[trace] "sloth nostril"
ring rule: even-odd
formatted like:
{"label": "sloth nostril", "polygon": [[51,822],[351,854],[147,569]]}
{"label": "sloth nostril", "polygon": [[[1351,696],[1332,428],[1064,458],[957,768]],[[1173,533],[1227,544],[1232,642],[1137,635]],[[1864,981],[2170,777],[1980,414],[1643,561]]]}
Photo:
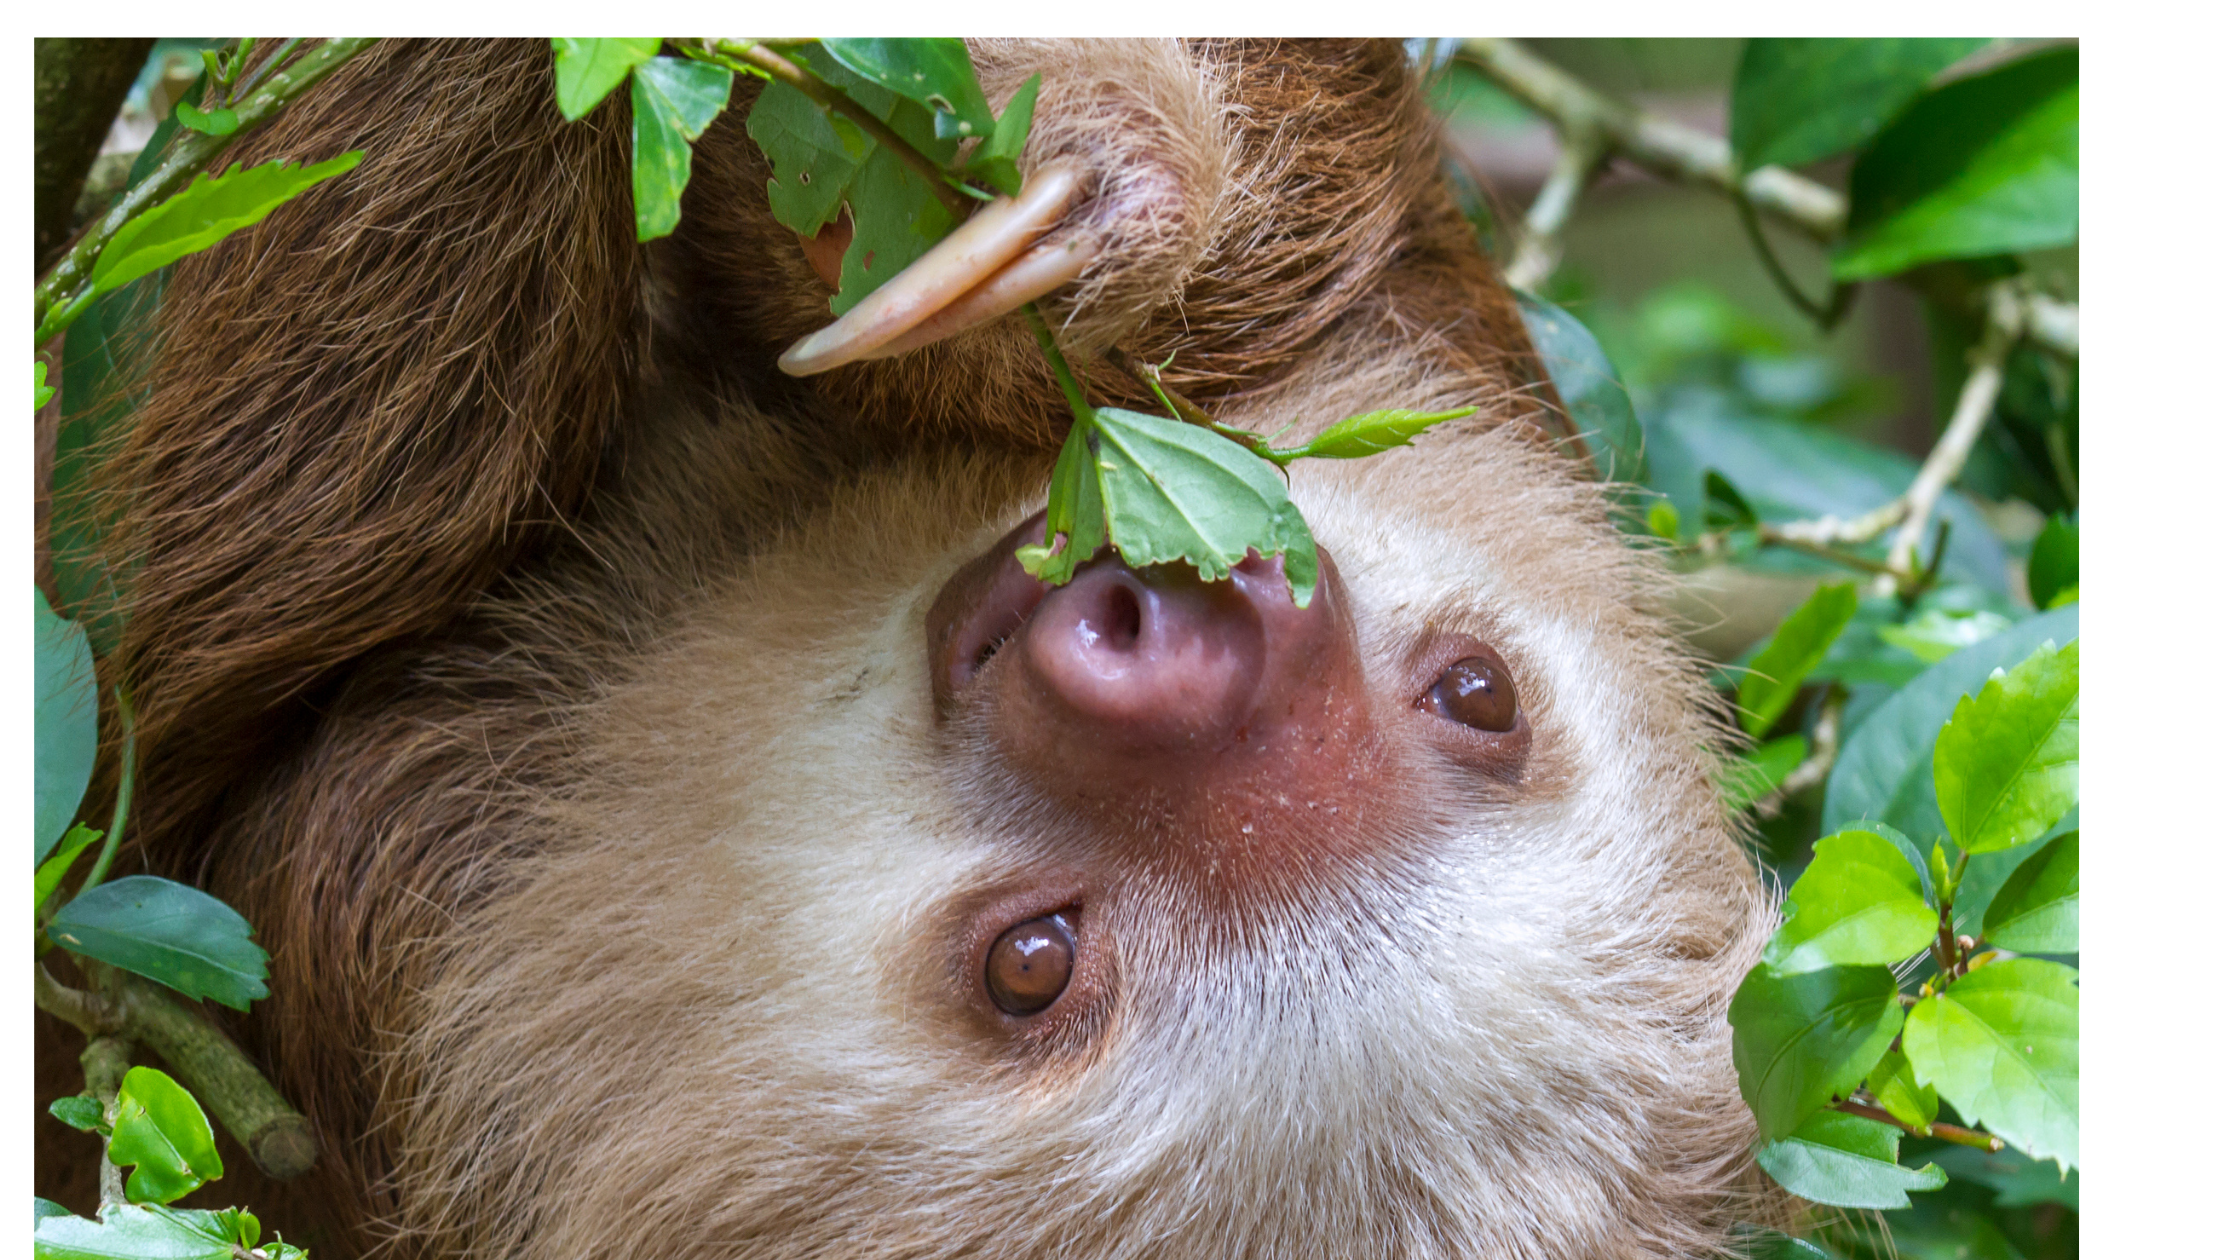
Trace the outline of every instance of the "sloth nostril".
{"label": "sloth nostril", "polygon": [[1112,649],[1121,652],[1131,651],[1142,633],[1142,608],[1135,591],[1125,584],[1116,584],[1109,588],[1105,600],[1105,615],[1102,633]]}
{"label": "sloth nostril", "polygon": [[1040,917],[1012,927],[999,936],[990,949],[985,966],[985,983],[991,998],[1001,1011],[1014,1015],[1029,1015],[1048,1007],[1063,993],[1071,979],[1075,958],[1075,942],[1068,916],[1062,913]]}

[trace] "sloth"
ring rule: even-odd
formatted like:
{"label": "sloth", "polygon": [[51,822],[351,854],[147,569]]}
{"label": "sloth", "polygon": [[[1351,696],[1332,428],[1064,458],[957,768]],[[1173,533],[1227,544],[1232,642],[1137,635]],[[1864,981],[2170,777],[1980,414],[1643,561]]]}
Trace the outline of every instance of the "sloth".
{"label": "sloth", "polygon": [[[1770,907],[1713,788],[1722,728],[1700,672],[1662,622],[1660,570],[1610,528],[1601,491],[1546,423],[1530,341],[1439,178],[1437,133],[1396,44],[983,41],[971,49],[992,100],[1043,74],[1026,189],[965,228],[1001,246],[933,253],[829,328],[836,227],[807,241],[774,223],[739,97],[699,143],[677,235],[633,245],[623,106],[561,122],[542,44],[387,42],[248,143],[244,160],[366,149],[364,165],[177,269],[143,399],[113,472],[136,570],[116,667],[141,695],[140,855],[240,907],[272,954],[271,997],[230,1028],[318,1128],[321,1162],[288,1188],[230,1176],[223,1189],[329,1255],[540,1256],[1653,1256],[1722,1254],[1730,1225],[1764,1206],[1723,1012],[1770,927]],[[1375,460],[1291,466],[1291,490],[1321,547],[1319,588],[1296,608],[1274,557],[1251,557],[1220,582],[1102,554],[1056,589],[1023,572],[1067,407],[1010,306],[1038,295],[1097,397],[1140,399],[1102,356],[1118,347],[1235,425],[1302,432],[1378,406],[1479,410]]]}

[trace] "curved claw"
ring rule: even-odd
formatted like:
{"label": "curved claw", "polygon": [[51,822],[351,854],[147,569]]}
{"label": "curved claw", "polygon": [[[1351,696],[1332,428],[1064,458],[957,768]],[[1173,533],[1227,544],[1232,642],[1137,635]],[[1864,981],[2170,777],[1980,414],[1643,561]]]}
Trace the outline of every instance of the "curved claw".
{"label": "curved claw", "polygon": [[[1040,167],[1015,199],[999,197],[974,213],[970,219],[830,325],[796,342],[779,360],[780,369],[795,377],[815,374],[852,361],[900,353],[991,318],[1078,275],[1091,251],[1076,241],[1036,249],[1036,240],[1070,208],[1084,177],[1080,166],[1062,159]],[[937,323],[942,331],[921,333],[929,323]],[[887,348],[907,336],[912,344]]]}

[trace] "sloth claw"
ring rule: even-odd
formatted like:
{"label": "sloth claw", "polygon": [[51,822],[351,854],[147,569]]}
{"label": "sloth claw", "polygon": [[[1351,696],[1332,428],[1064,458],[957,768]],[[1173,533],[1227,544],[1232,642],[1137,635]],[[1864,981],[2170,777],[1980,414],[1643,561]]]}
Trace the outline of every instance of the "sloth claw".
{"label": "sloth claw", "polygon": [[998,197],[973,214],[966,222],[832,324],[797,341],[778,361],[788,375],[808,376],[857,360],[898,355],[995,317],[1078,277],[1094,253],[1079,237],[1041,244],[1038,238],[1070,209],[1084,177],[1081,167],[1061,159],[1038,168],[1016,199]]}

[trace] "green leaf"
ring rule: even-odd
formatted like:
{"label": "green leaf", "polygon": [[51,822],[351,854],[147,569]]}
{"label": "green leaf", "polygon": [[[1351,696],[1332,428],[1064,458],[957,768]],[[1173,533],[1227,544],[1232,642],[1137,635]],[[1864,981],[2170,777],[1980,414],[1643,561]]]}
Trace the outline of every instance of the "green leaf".
{"label": "green leaf", "polygon": [[1658,498],[1652,502],[1648,510],[1646,521],[1649,531],[1656,536],[1670,540],[1679,539],[1681,526],[1679,515],[1668,499]]}
{"label": "green leaf", "polygon": [[1280,552],[1295,604],[1307,607],[1315,587],[1318,563],[1313,538],[1275,469],[1243,447],[1211,431],[1179,421],[1108,407],[1093,412],[1101,443],[1094,457],[1110,538],[1130,567],[1142,567],[1181,559],[1195,566],[1204,581],[1219,580],[1252,549],[1267,557]]}
{"label": "green leaf", "polygon": [[2076,953],[2079,949],[2079,836],[2074,830],[2054,839],[2014,871],[1993,899],[1984,916],[1984,942],[2009,950],[2027,953]]}
{"label": "green leaf", "polygon": [[1845,238],[1829,261],[1837,279],[1861,279],[1890,274],[1938,259],[1983,257],[2060,246],[2078,238],[2078,50],[2071,45],[2024,58],[1981,75],[1959,80],[1926,95],[1885,130],[1854,164],[1850,180],[1851,209]]}
{"label": "green leaf", "polygon": [[1744,978],[1727,1015],[1734,1032],[1734,1060],[1743,1094],[1767,1140],[1783,1139],[1833,1098],[1846,1095],[1864,1079],[1898,1033],[1905,1017],[1892,976],[1880,966],[1839,966],[1783,978],[1761,963]]}
{"label": "green leaf", "polygon": [[194,999],[208,998],[245,1012],[250,1002],[265,997],[266,953],[249,939],[253,930],[244,918],[220,901],[196,889],[154,876],[134,875],[99,885],[64,906],[50,923],[47,934],[63,947],[165,984]]}
{"label": "green leaf", "polygon": [[727,104],[733,75],[723,67],[678,58],[658,57],[640,64],[632,77],[633,133],[633,188],[637,237],[641,242],[669,235],[680,219],[680,197],[691,175],[692,144]]}
{"label": "green leaf", "polygon": [[1791,975],[1838,965],[1888,964],[1901,961],[1927,947],[1935,936],[1939,917],[1923,898],[1918,874],[1905,853],[1894,841],[1868,830],[1846,830],[1816,841],[1814,858],[1791,889],[1786,908],[1791,915],[1768,943],[1763,963],[1777,975]]}
{"label": "green leaf", "polygon": [[55,1202],[34,1196],[34,1222],[36,1228],[37,1223],[51,1217],[74,1215],[69,1209]]}
{"label": "green leaf", "polygon": [[94,1099],[80,1094],[54,1099],[49,1105],[49,1114],[78,1131],[109,1134],[110,1128],[104,1117],[102,1104]]}
{"label": "green leaf", "polygon": [[1911,1206],[1907,1191],[1940,1189],[1948,1183],[1945,1173],[1934,1164],[1917,1169],[1896,1163],[1899,1130],[1879,1122],[1839,1112],[1823,1111],[1807,1119],[1792,1137],[1769,1144],[1758,1153],[1758,1163],[1777,1183],[1800,1197],[1839,1207],[1890,1209]]}
{"label": "green leaf", "polygon": [[43,360],[35,360],[35,410],[44,407],[56,391],[46,384],[47,370],[48,364]]}
{"label": "green leaf", "polygon": [[1705,469],[1703,482],[1706,529],[1719,530],[1755,526],[1758,522],[1758,515],[1745,496],[1721,473],[1713,469]]}
{"label": "green leaf", "polygon": [[821,46],[843,65],[886,90],[925,106],[936,113],[936,134],[943,137],[992,136],[997,128],[962,40],[953,38],[826,38]]}
{"label": "green leaf", "polygon": [[154,1068],[133,1066],[125,1075],[118,1096],[117,1116],[108,1148],[108,1160],[120,1167],[135,1166],[125,1188],[134,1203],[167,1203],[224,1174],[209,1122],[191,1095],[167,1075]]}
{"label": "green leaf", "polygon": [[1953,1145],[1934,1150],[1933,1157],[1952,1177],[1995,1189],[1994,1207],[2027,1207],[2042,1203],[2059,1203],[2074,1211],[2079,1210],[2081,1173],[2075,1170],[2064,1171],[2051,1160],[2033,1160],[2010,1148],[1993,1153],[1969,1147]]}
{"label": "green leaf", "polygon": [[214,136],[228,136],[238,129],[240,124],[236,111],[223,107],[208,111],[203,110],[185,100],[181,100],[174,112],[179,124],[198,133]]}
{"label": "green leaf", "polygon": [[1940,609],[1928,609],[1901,624],[1878,627],[1877,634],[1883,641],[1908,652],[1925,663],[1935,663],[1960,648],[1993,638],[2013,625],[2008,618],[1987,610],[1955,613]]}
{"label": "green leaf", "polygon": [[1801,765],[1808,752],[1807,739],[1800,733],[1794,733],[1766,743],[1731,761],[1721,774],[1720,787],[1722,799],[1730,813],[1738,812],[1772,792]]}
{"label": "green leaf", "polygon": [[[830,304],[835,315],[842,314],[940,240],[957,224],[931,186],[843,118],[832,117],[792,86],[774,81],[765,86],[748,117],[748,131],[770,160],[772,173],[768,186],[773,212],[780,222],[799,234],[811,236],[847,208],[853,223],[852,239],[842,261],[841,288]],[[945,169],[953,160],[959,141],[936,136],[933,113],[918,103],[888,91],[848,69],[818,46],[795,50],[794,59],[896,131],[915,150]]]}
{"label": "green leaf", "polygon": [[1968,1123],[1979,1124],[2028,1154],[2073,1167],[2078,1157],[2078,993],[2074,969],[2038,959],[1999,960],[1970,970],[1945,991],[1917,1004],[1906,1024],[1903,1045],[1918,1078],[1934,1086]]}
{"label": "green leaf", "polygon": [[93,661],[84,633],[76,624],[56,617],[35,585],[34,635],[35,683],[34,864],[44,858],[71,825],[90,779],[98,744],[98,693]]}
{"label": "green leaf", "polygon": [[76,1216],[60,1216],[38,1220],[34,1240],[35,1260],[235,1260],[235,1214],[128,1204],[110,1208],[99,1222]]}
{"label": "green leaf", "polygon": [[103,837],[104,832],[74,824],[64,836],[61,843],[36,869],[34,911],[41,907],[60,885],[72,862],[87,846]]}
{"label": "green leaf", "polygon": [[323,181],[353,169],[364,157],[363,151],[353,151],[308,167],[275,161],[243,170],[237,163],[218,176],[200,175],[185,189],[125,224],[102,251],[91,275],[92,293],[109,292],[184,256],[208,248],[235,231],[254,225],[283,203]]}
{"label": "green leaf", "polygon": [[1846,737],[1828,782],[1821,828],[1831,833],[1860,818],[1887,822],[1925,846],[1946,832],[1936,801],[1932,755],[1938,735],[1962,695],[1979,687],[1993,668],[2017,665],[2043,642],[2065,643],[2077,637],[2079,608],[2073,605],[2028,619],[1994,639],[1959,650],[1929,668],[1866,716]]}
{"label": "green leaf", "polygon": [[1936,74],[1985,42],[1981,39],[1869,39],[1759,38],[1746,41],[1733,84],[1729,127],[1736,168],[1743,172],[1765,164],[1802,165],[1851,150],[1868,141],[1913,100]]}
{"label": "green leaf", "polygon": [[97,467],[129,427],[129,417],[146,389],[139,360],[148,346],[170,269],[162,268],[116,291],[96,297],[65,334],[62,373],[62,413],[56,434],[49,493],[48,537],[56,598],[74,613],[97,656],[114,651],[122,626],[119,577],[130,578],[132,560],[123,575],[113,575],[102,546],[116,524],[117,504],[97,493]]}
{"label": "green leaf", "polygon": [[1920,1084],[1902,1050],[1894,1048],[1885,1054],[1868,1076],[1866,1086],[1887,1112],[1918,1129],[1925,1129],[1936,1120],[1939,1100],[1934,1089]]}
{"label": "green leaf", "polygon": [[2079,582],[2079,531],[2074,519],[2064,516],[2048,518],[2034,543],[2028,565],[2028,585],[2032,601],[2041,608],[2051,608],[2065,591],[2073,601]]}
{"label": "green leaf", "polygon": [[966,170],[967,176],[989,185],[999,192],[1015,196],[1021,188],[1021,179],[1015,160],[1023,150],[1039,90],[1040,74],[1029,76],[1014,93],[995,125],[994,131],[974,152]]}
{"label": "green leaf", "polygon": [[551,41],[555,56],[554,67],[557,105],[564,117],[571,121],[580,120],[628,76],[633,68],[655,57],[661,42],[659,38],[633,39],[574,39],[556,38]]}
{"label": "green leaf", "polygon": [[[1043,545],[1022,546],[1016,553],[1029,574],[1058,586],[1070,581],[1076,566],[1090,559],[1106,542],[1105,509],[1098,477],[1095,453],[1100,441],[1094,425],[1076,421],[1063,444],[1053,471]],[[1051,550],[1059,535],[1066,537],[1062,548]]]}
{"label": "green leaf", "polygon": [[1852,583],[1822,584],[1803,604],[1780,623],[1767,646],[1751,660],[1750,670],[1738,684],[1736,701],[1745,731],[1760,738],[1785,712],[1805,677],[1816,667],[1857,609],[1857,590]]}
{"label": "green leaf", "polygon": [[1638,483],[1647,479],[1647,465],[1643,435],[1629,393],[1593,334],[1565,309],[1524,293],[1515,293],[1521,317],[1553,387],[1587,445],[1605,481]]}
{"label": "green leaf", "polygon": [[1740,1260],[1829,1260],[1828,1253],[1814,1244],[1765,1227],[1745,1224],[1736,1227],[1733,1234],[1735,1252]]}
{"label": "green leaf", "polygon": [[1934,747],[1934,778],[1939,806],[1955,843],[1969,853],[1990,853],[2039,838],[2078,802],[2079,644],[2073,641],[2062,649],[2044,645],[2009,672],[1994,671],[1977,696],[1962,696]]}
{"label": "green leaf", "polygon": [[1410,446],[1414,437],[1436,424],[1474,414],[1477,409],[1472,407],[1432,413],[1398,409],[1379,410],[1347,417],[1329,427],[1304,446],[1273,451],[1271,457],[1279,466],[1299,458],[1320,458],[1343,459],[1364,457],[1402,446]]}

